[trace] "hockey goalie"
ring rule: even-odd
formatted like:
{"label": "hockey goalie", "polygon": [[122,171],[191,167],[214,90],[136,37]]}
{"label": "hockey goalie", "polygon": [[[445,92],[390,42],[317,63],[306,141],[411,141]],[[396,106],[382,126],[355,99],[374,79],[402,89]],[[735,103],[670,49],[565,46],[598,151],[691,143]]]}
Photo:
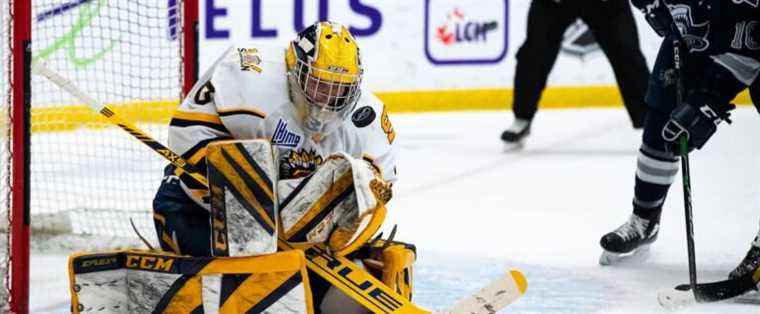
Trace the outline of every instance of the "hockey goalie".
{"label": "hockey goalie", "polygon": [[[394,143],[395,134],[382,102],[360,86],[363,70],[356,41],[343,25],[322,21],[302,30],[286,49],[235,47],[226,50],[197,83],[170,120],[169,148],[187,161],[189,167],[168,166],[154,201],[154,221],[161,250],[133,250],[75,255],[70,258],[72,305],[73,312],[146,313],[366,313],[362,303],[348,296],[306,267],[309,248],[318,248],[331,256],[348,258],[400,295],[410,300],[412,289],[412,268],[415,258],[414,246],[374,236],[383,222],[396,173]],[[196,179],[198,173],[208,181]]]}

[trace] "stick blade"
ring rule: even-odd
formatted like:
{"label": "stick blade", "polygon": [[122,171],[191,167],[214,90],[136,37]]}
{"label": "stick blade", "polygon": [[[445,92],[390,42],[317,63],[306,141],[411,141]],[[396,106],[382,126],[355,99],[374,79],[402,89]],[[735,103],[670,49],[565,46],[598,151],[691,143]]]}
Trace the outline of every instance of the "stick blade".
{"label": "stick blade", "polygon": [[697,284],[696,289],[696,294],[692,292],[688,284],[681,284],[672,289],[665,290],[658,292],[658,301],[665,309],[675,309],[698,303],[716,302],[730,299],[746,293],[752,290],[757,283],[751,273],[744,276],[720,281]]}
{"label": "stick blade", "polygon": [[518,270],[513,269],[493,281],[471,296],[459,301],[446,313],[455,314],[485,314],[494,313],[504,308],[518,299],[524,294],[527,289],[527,280],[523,273]]}

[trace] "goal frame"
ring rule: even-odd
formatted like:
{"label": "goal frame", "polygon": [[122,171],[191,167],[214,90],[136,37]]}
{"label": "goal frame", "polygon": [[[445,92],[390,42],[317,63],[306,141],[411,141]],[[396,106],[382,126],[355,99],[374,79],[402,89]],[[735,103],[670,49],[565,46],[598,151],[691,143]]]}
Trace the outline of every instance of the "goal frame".
{"label": "goal frame", "polygon": [[[0,304],[7,300],[10,313],[29,313],[30,265],[30,225],[31,221],[30,192],[31,94],[33,90],[31,85],[32,37],[32,8],[30,0],[10,0],[8,9],[9,19],[8,47],[2,47],[10,50],[9,69],[11,73],[9,86],[11,136],[10,147],[10,197],[8,217],[8,272],[6,285],[9,293],[6,300],[0,300]],[[182,82],[177,82],[182,86],[180,100],[190,91],[198,76],[198,22],[199,0],[175,0],[180,11],[182,32],[179,55],[181,59],[180,76]]]}

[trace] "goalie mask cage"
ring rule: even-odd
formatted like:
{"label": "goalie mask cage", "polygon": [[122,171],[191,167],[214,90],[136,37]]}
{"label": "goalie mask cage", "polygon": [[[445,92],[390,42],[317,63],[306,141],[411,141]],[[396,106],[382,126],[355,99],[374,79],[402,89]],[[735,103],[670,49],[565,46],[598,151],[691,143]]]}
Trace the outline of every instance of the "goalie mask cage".
{"label": "goalie mask cage", "polygon": [[166,142],[168,118],[197,78],[197,0],[118,0],[11,0],[0,2],[0,37],[2,69],[0,77],[0,182],[0,312],[27,313],[29,309],[29,292],[30,250],[34,266],[34,252],[57,246],[48,242],[67,234],[66,242],[85,242],[62,244],[60,250],[89,248],[88,242],[98,242],[94,247],[109,247],[108,239],[135,238],[128,219],[133,218],[142,234],[155,239],[150,212],[152,199],[160,182],[165,161],[138,141],[109,124],[86,106],[42,77],[30,76],[31,62],[44,62],[46,66],[74,82],[78,88],[113,108],[160,141]]}

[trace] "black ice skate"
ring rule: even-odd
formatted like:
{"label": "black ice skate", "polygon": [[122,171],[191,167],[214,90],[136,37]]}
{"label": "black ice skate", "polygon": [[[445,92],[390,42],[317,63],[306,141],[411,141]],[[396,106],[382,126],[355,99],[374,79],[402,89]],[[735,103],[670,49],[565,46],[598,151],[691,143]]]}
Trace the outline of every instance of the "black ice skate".
{"label": "black ice skate", "polygon": [[645,257],[649,251],[649,245],[657,239],[659,228],[659,219],[650,220],[644,219],[634,214],[632,214],[628,221],[615,230],[603,236],[600,241],[600,244],[604,250],[599,261],[600,265],[608,265],[613,264],[627,257],[635,256]]}
{"label": "black ice skate", "polygon": [[738,266],[729,274],[729,278],[734,278],[741,277],[747,274],[756,272],[760,266],[760,240],[756,237],[750,249],[744,258]]}
{"label": "black ice skate", "polygon": [[512,125],[506,130],[501,134],[501,139],[506,145],[505,150],[511,150],[522,147],[524,139],[530,134],[531,122],[532,121],[516,118]]}

